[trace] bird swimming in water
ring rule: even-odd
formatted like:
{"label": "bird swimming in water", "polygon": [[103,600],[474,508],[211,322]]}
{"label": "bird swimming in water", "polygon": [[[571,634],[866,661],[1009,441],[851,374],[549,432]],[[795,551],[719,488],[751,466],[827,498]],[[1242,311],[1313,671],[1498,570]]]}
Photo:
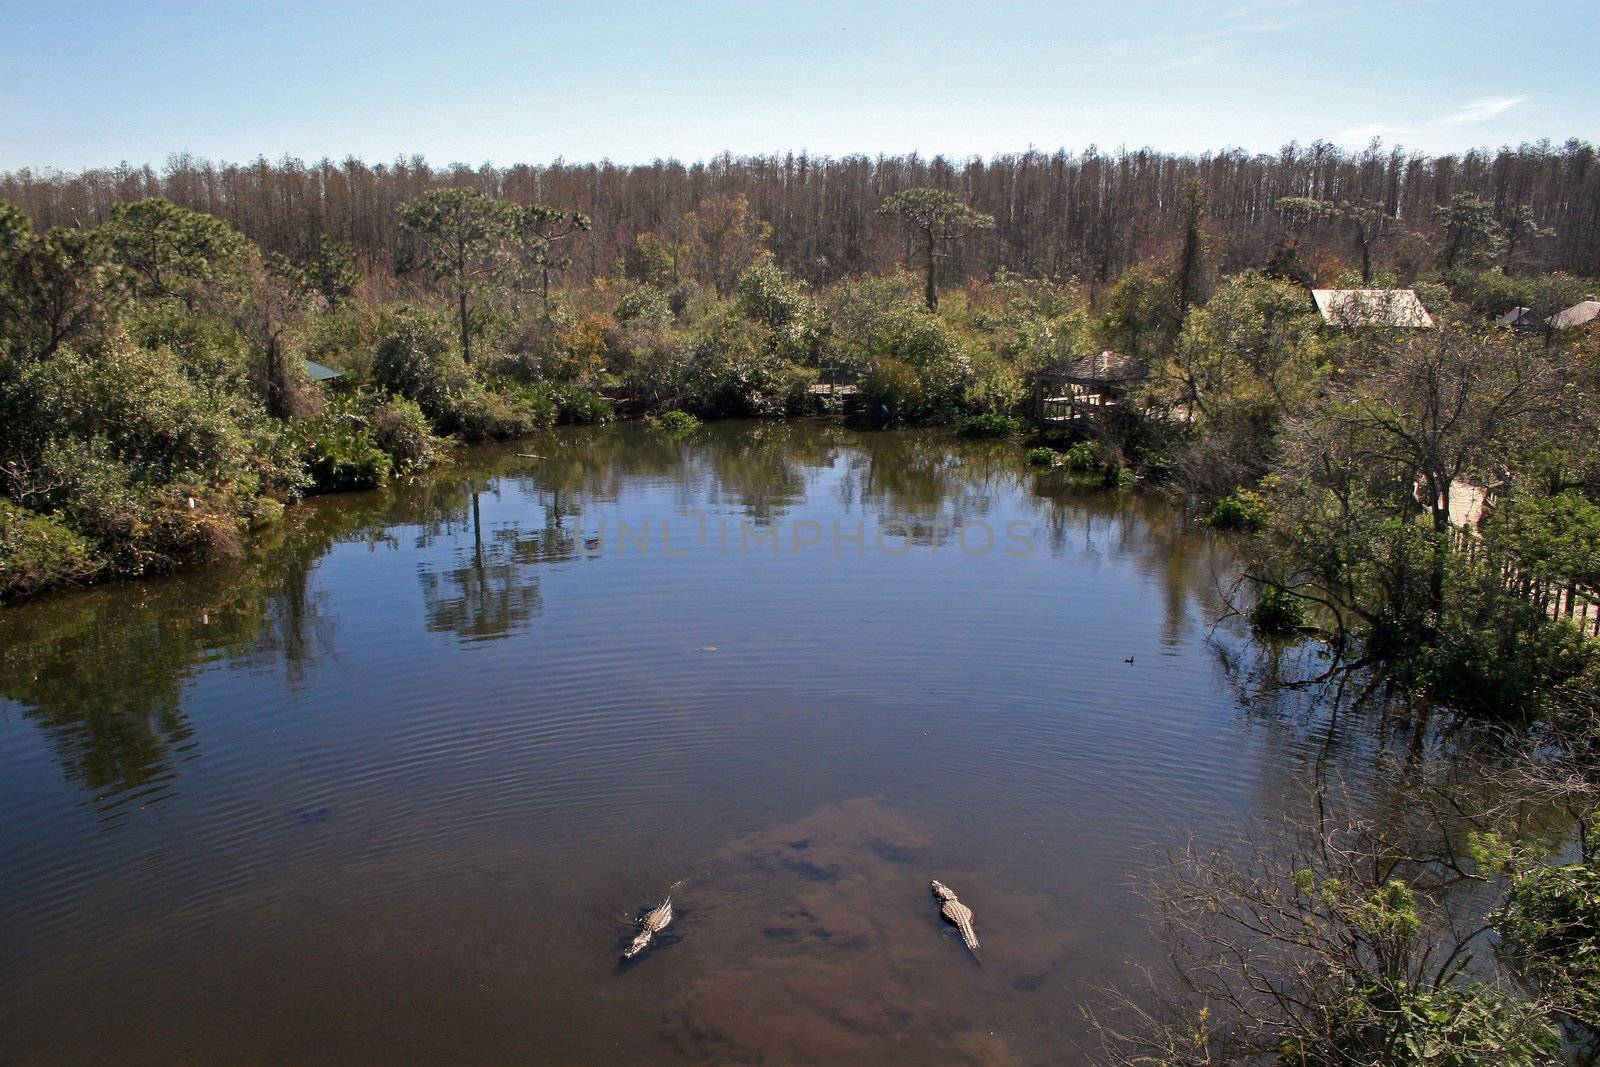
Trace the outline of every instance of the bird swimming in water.
{"label": "bird swimming in water", "polygon": [[1124,659],[1125,664],[1134,664],[1134,656],[1129,656]]}

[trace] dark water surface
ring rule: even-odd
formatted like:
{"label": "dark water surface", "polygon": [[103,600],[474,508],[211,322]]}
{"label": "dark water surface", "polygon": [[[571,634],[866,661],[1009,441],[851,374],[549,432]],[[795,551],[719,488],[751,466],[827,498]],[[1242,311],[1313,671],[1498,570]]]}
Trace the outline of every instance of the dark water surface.
{"label": "dark water surface", "polygon": [[[1223,665],[1238,636],[1212,628],[1222,551],[1151,497],[1080,492],[1025,467],[1015,446],[960,442],[939,432],[854,433],[824,423],[718,424],[681,443],[633,427],[561,432],[505,449],[471,452],[451,471],[382,492],[321,499],[296,508],[248,560],[170,579],[97,589],[0,611],[0,1060],[9,1063],[1053,1063],[1078,1061],[1083,998],[1151,949],[1139,898],[1128,884],[1154,847],[1270,809],[1305,756],[1293,734],[1248,711]],[[679,915],[664,944],[626,970],[615,965],[632,916],[674,888]],[[937,916],[928,880],[948,882],[977,914],[981,968]]]}

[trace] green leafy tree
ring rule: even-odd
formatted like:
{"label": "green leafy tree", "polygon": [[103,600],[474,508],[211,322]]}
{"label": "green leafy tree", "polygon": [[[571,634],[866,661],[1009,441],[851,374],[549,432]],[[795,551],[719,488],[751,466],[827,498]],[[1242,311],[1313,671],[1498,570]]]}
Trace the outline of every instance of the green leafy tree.
{"label": "green leafy tree", "polygon": [[1177,291],[1167,273],[1154,262],[1145,261],[1126,271],[1113,287],[1100,326],[1103,338],[1121,353],[1143,359],[1153,359],[1169,351],[1178,337],[1180,318],[1176,301]]}
{"label": "green leafy tree", "polygon": [[462,359],[472,362],[470,303],[475,294],[502,286],[515,259],[515,246],[521,219],[517,206],[466,187],[433,190],[400,207],[401,227],[421,240],[424,251],[420,266],[449,289],[456,303]]}
{"label": "green leafy tree", "polygon": [[652,232],[637,235],[625,259],[624,268],[627,275],[663,290],[674,288],[682,283],[692,261],[689,242]]}
{"label": "green leafy tree", "polygon": [[1344,223],[1356,244],[1361,257],[1362,285],[1371,285],[1373,273],[1373,255],[1378,242],[1395,235],[1397,226],[1395,218],[1379,202],[1368,199],[1329,201],[1300,197],[1283,197],[1276,202],[1276,209],[1293,228],[1324,220]]}
{"label": "green leafy tree", "polygon": [[1539,224],[1531,206],[1522,203],[1513,210],[1504,225],[1504,268],[1507,273],[1512,272],[1518,262],[1518,256],[1526,253],[1530,246],[1554,236],[1554,229]]}
{"label": "green leafy tree", "polygon": [[821,322],[820,311],[802,284],[770,262],[761,262],[752,267],[738,282],[736,307],[743,316],[765,326],[770,332],[769,348],[796,362],[809,360],[820,338]]}
{"label": "green leafy tree", "polygon": [[1121,998],[1120,1011],[1097,1020],[1112,1063],[1125,1067],[1215,1067],[1222,1064],[1275,1064],[1297,1067],[1537,1067],[1559,1061],[1560,1037],[1544,1001],[1524,997],[1470,964],[1481,930],[1459,922],[1444,892],[1460,864],[1437,844],[1443,805],[1412,787],[1419,811],[1382,822],[1359,817],[1319,790],[1317,810],[1325,817],[1310,826],[1259,827],[1248,840],[1208,852],[1192,845],[1174,858],[1150,884],[1172,979]]}
{"label": "green leafy tree", "polygon": [[1600,866],[1592,858],[1585,862],[1534,866],[1513,876],[1511,891],[1497,925],[1503,938],[1502,955],[1522,980],[1556,1003],[1560,1014],[1593,1035],[1600,1035]]}
{"label": "green leafy tree", "polygon": [[281,420],[317,414],[321,407],[321,396],[306,378],[303,358],[288,339],[291,327],[311,312],[326,309],[311,272],[300,268],[278,254],[255,258],[246,275],[247,299],[241,302],[232,321],[251,349],[253,376],[270,412]]}
{"label": "green leafy tree", "polygon": [[1443,222],[1445,239],[1440,261],[1444,268],[1480,266],[1495,261],[1506,242],[1505,230],[1497,220],[1492,203],[1470,193],[1457,193],[1445,204],[1436,208],[1436,215]]}
{"label": "green leafy tree", "polygon": [[742,195],[726,196],[709,197],[684,219],[689,231],[689,244],[697,276],[712,285],[719,297],[731,295],[739,278],[755,264],[770,256],[771,227],[751,213],[747,198]]}
{"label": "green leafy tree", "polygon": [[1487,522],[1486,537],[1511,555],[1525,574],[1550,582],[1600,588],[1600,506],[1573,488],[1551,495],[1517,494],[1497,505]]}
{"label": "green leafy tree", "polygon": [[138,296],[175,298],[194,311],[201,303],[235,291],[247,273],[251,248],[245,237],[221,219],[183,208],[158,197],[115,205],[104,231],[114,260],[132,275]]}
{"label": "green leafy tree", "polygon": [[0,604],[48,589],[91,578],[103,566],[88,541],[70,529],[58,517],[34,514],[0,497]]}
{"label": "green leafy tree", "polygon": [[360,280],[360,276],[354,248],[349,244],[330,235],[324,235],[320,240],[318,257],[308,268],[307,277],[310,284],[319,292],[330,307],[337,307],[350,298]]}
{"label": "green leafy tree", "polygon": [[1325,334],[1303,288],[1250,270],[1227,279],[1204,307],[1192,312],[1168,358],[1156,360],[1148,397],[1183,417],[1193,430],[1174,454],[1178,472],[1188,486],[1206,496],[1218,496],[1238,485],[1252,484],[1268,472],[1277,453],[1278,435],[1284,419],[1307,411],[1325,374]]}
{"label": "green leafy tree", "polygon": [[[1536,342],[1440,330],[1366,341],[1348,350],[1315,406],[1286,420],[1263,492],[1271,504],[1271,520],[1249,571],[1258,581],[1285,583],[1316,609],[1313,622],[1326,628],[1334,646],[1399,690],[1483,719],[1527,720],[1555,690],[1581,677],[1596,658],[1573,628],[1552,625],[1543,609],[1505,581],[1518,565],[1505,555],[1499,535],[1482,540],[1475,557],[1459,549],[1471,532],[1458,529],[1463,495],[1507,477],[1505,460],[1564,444],[1590,416],[1562,384],[1563,365]],[[1539,523],[1529,519],[1527,541],[1537,545]]]}
{"label": "green leafy tree", "polygon": [[994,217],[971,207],[950,191],[929,187],[916,187],[899,192],[886,199],[879,208],[880,214],[899,218],[911,230],[921,235],[925,245],[925,267],[926,273],[925,300],[928,310],[936,311],[938,307],[937,273],[939,260],[947,255],[949,247],[959,240],[979,230],[990,229],[995,225]]}
{"label": "green leafy tree", "polygon": [[61,345],[101,328],[118,310],[125,294],[122,275],[111,264],[104,236],[93,230],[53,229],[42,235],[35,234],[23,213],[0,201],[0,325],[0,350],[45,359]]}
{"label": "green leafy tree", "polygon": [[831,359],[858,375],[867,413],[876,421],[913,423],[946,421],[960,414],[974,376],[972,339],[961,335],[947,318],[927,314],[910,275],[901,275],[853,285],[841,293],[834,310],[834,349]]}
{"label": "green leafy tree", "polygon": [[547,316],[550,309],[550,277],[552,272],[568,269],[572,259],[557,253],[560,243],[591,229],[591,219],[585,214],[537,204],[520,208],[517,217],[517,234],[523,259],[529,270],[538,274],[543,305]]}

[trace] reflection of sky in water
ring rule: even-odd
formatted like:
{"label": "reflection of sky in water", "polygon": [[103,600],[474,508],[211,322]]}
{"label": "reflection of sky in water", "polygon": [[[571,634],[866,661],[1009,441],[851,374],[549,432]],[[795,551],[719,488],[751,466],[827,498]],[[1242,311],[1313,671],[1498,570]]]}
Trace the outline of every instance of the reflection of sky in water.
{"label": "reflection of sky in water", "polygon": [[[1080,1034],[1075,1004],[1148,944],[1129,881],[1152,845],[1278,805],[1317,739],[1294,725],[1297,705],[1226,628],[1213,634],[1218,551],[1152,498],[1079,492],[1025,467],[1018,448],[917,432],[865,434],[808,423],[713,426],[681,443],[633,428],[555,433],[513,448],[469,452],[457,467],[380,492],[306,502],[242,564],[27,604],[0,614],[0,775],[10,817],[0,824],[1,1029],[39,1062],[206,1060],[660,1061],[737,1055],[889,1062],[1051,1060]],[[683,879],[677,938],[636,968],[617,973],[609,952],[638,908]],[[951,882],[978,913],[986,966],[974,968],[943,928],[926,889],[930,876]],[[833,545],[835,527],[866,534],[862,547]]]}

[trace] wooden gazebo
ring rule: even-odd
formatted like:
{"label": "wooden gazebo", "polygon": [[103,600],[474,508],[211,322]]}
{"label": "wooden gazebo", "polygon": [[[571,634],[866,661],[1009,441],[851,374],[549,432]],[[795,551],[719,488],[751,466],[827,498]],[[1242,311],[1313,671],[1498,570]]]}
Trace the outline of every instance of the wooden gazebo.
{"label": "wooden gazebo", "polygon": [[1148,377],[1150,372],[1148,363],[1107,350],[1096,355],[1073,360],[1060,368],[1042,375],[1038,408],[1040,420],[1046,423],[1070,422],[1089,414],[1122,404],[1132,386]]}

